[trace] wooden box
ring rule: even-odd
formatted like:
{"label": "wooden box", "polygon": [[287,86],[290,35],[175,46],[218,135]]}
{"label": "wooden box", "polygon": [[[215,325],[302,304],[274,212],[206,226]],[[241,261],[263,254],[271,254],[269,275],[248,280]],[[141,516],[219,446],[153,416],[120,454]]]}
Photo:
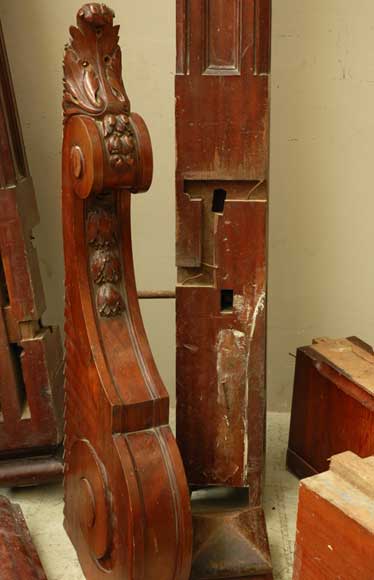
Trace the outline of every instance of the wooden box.
{"label": "wooden box", "polygon": [[364,460],[349,451],[338,456],[333,457],[329,471],[307,479],[301,482],[300,489],[294,570],[293,580],[374,580],[374,456]]}
{"label": "wooden box", "polygon": [[297,352],[296,366],[287,461],[288,469],[300,478],[307,477],[327,470],[329,466],[328,460],[334,455],[349,450],[362,457],[374,454],[374,355],[371,347],[355,337],[337,340],[323,339],[315,340],[312,346],[299,348]]}

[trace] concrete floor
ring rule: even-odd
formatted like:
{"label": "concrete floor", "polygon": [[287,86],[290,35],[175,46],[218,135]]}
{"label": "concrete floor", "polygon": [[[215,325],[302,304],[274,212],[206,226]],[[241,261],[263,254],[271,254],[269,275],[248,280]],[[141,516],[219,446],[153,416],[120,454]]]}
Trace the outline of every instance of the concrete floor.
{"label": "concrete floor", "polygon": [[[298,480],[285,470],[285,455],[288,437],[289,413],[270,413],[268,417],[267,465],[265,499],[265,508],[274,569],[274,580],[292,580],[293,552],[297,506]],[[74,550],[65,533],[62,524],[63,501],[62,496],[62,485],[20,490],[2,490],[12,501],[20,504],[49,580],[83,580],[84,576],[81,571]]]}

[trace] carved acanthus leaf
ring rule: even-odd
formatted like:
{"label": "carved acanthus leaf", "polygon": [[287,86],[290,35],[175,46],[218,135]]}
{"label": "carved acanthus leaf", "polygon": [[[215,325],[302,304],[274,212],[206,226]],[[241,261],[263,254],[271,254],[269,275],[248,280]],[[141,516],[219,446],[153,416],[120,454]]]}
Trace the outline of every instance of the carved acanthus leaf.
{"label": "carved acanthus leaf", "polygon": [[116,222],[113,213],[105,210],[100,207],[89,213],[87,223],[87,233],[88,243],[96,248],[105,248],[110,247],[116,244]]}
{"label": "carved acanthus leaf", "polygon": [[106,318],[118,317],[123,311],[125,307],[121,286],[122,270],[118,237],[118,223],[114,208],[107,206],[109,199],[97,198],[87,214],[87,224],[86,228],[88,245],[90,254],[90,271],[92,280],[98,290],[93,290],[96,294],[96,305],[100,316]]}
{"label": "carved acanthus leaf", "polygon": [[65,117],[77,114],[87,114],[95,116],[110,113],[118,114],[123,113],[130,114],[130,104],[122,81],[121,64],[121,51],[118,44],[119,36],[119,26],[113,26],[114,13],[103,4],[91,3],[86,5],[78,12],[77,21],[77,26],[70,29],[71,39],[66,48],[64,62],[64,111]]}
{"label": "carved acanthus leaf", "polygon": [[99,285],[106,283],[115,283],[119,282],[121,275],[121,267],[119,257],[112,251],[99,249],[93,254],[91,262],[91,270],[94,282]]}
{"label": "carved acanthus leaf", "polygon": [[125,102],[126,98],[126,94],[122,79],[122,58],[121,51],[118,46],[114,51],[110,64],[108,60],[108,65],[106,70],[107,76],[108,81],[111,87],[112,92],[120,101]]}
{"label": "carved acanthus leaf", "polygon": [[99,289],[97,293],[97,306],[100,316],[107,318],[116,317],[122,313],[125,307],[123,299],[120,293],[113,285],[109,284],[103,284]]}

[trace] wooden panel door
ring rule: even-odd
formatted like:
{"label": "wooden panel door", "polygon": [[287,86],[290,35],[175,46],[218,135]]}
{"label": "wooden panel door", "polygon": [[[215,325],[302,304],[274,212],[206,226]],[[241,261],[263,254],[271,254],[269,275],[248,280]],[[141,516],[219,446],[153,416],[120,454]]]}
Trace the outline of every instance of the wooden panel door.
{"label": "wooden panel door", "polygon": [[[177,0],[177,48],[176,105],[177,161],[176,182],[177,212],[177,265],[178,269],[177,304],[177,437],[191,489],[218,487],[241,490],[228,513],[221,510],[221,502],[215,502],[215,516],[205,514],[200,500],[194,517],[195,547],[193,578],[261,576],[272,573],[261,507],[261,496],[263,483],[265,416],[266,305],[269,118],[270,0]],[[239,552],[243,549],[243,558],[234,557],[236,547]]]}

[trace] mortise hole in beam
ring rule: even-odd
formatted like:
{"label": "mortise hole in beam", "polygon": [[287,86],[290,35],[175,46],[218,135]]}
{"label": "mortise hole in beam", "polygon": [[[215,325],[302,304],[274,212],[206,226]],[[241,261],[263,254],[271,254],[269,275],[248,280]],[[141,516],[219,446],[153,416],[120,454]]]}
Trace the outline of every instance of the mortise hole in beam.
{"label": "mortise hole in beam", "polygon": [[234,294],[233,290],[229,289],[224,289],[222,290],[221,291],[221,312],[232,312],[233,310],[233,300]]}
{"label": "mortise hole in beam", "polygon": [[11,343],[9,346],[13,362],[17,383],[17,387],[21,404],[21,408],[23,408],[22,419],[27,404],[26,391],[22,368],[21,358],[24,351],[22,347],[15,343]]}
{"label": "mortise hole in beam", "polygon": [[3,306],[8,305],[10,301],[9,298],[4,268],[2,259],[0,254],[0,305]]}
{"label": "mortise hole in beam", "polygon": [[212,212],[216,213],[223,214],[224,210],[224,206],[227,194],[227,192],[223,189],[215,189],[213,193],[212,210]]}

